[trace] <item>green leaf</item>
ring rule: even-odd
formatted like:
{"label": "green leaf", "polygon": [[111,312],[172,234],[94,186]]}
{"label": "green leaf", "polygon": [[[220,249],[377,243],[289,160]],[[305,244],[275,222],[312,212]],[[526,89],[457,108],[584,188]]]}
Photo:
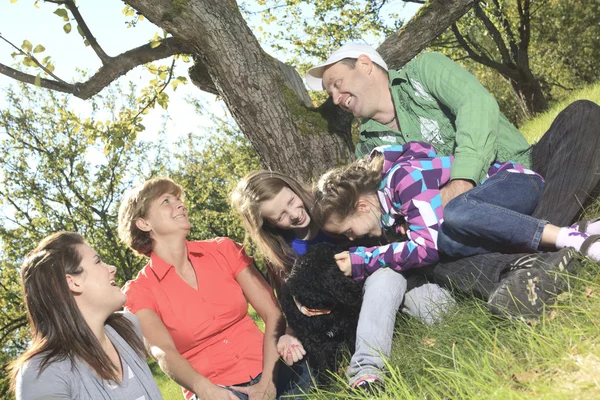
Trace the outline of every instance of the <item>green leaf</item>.
{"label": "green leaf", "polygon": [[69,18],[67,10],[62,8],[59,8],[55,10],[54,14],[55,14],[62,18],[65,22],[69,21]]}
{"label": "green leaf", "polygon": [[46,65],[50,59],[51,57],[52,56],[47,56],[42,60],[42,64]]}
{"label": "green leaf", "polygon": [[21,47],[24,51],[29,52],[32,50],[32,45],[30,41],[26,40],[24,40],[21,46]]}
{"label": "green leaf", "polygon": [[169,96],[165,93],[163,92],[158,95],[157,100],[158,104],[164,109],[166,110],[168,106]]}
{"label": "green leaf", "polygon": [[35,67],[37,66],[33,60],[28,56],[26,56],[23,61],[23,64],[29,67]]}
{"label": "green leaf", "polygon": [[45,47],[41,45],[37,45],[33,50],[33,53],[40,53],[44,51],[45,51]]}
{"label": "green leaf", "polygon": [[13,4],[17,2],[19,0],[10,0],[10,3]]}
{"label": "green leaf", "polygon": [[66,34],[70,33],[72,28],[70,23],[68,23],[64,25],[63,28]]}
{"label": "green leaf", "polygon": [[54,64],[52,62],[48,62],[45,67],[51,72],[53,72],[55,68]]}
{"label": "green leaf", "polygon": [[151,48],[155,48],[161,45],[161,41],[159,40],[157,41],[150,41],[150,46]]}
{"label": "green leaf", "polygon": [[127,5],[126,5],[124,9],[122,11],[123,14],[128,17],[131,16],[135,15],[135,12],[131,6]]}
{"label": "green leaf", "polygon": [[90,46],[90,42],[86,39],[85,41],[84,39],[84,45],[86,46]]}
{"label": "green leaf", "polygon": [[34,84],[36,85],[34,86],[41,87],[41,77],[39,73],[35,78]]}

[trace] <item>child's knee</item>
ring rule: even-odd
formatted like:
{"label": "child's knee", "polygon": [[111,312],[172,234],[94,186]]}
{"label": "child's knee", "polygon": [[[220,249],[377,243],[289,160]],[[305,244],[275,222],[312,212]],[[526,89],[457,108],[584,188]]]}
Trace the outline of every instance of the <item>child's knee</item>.
{"label": "child's knee", "polygon": [[443,288],[437,284],[429,283],[413,289],[406,294],[405,301],[405,307],[410,315],[416,316],[423,322],[428,325],[438,322],[443,316],[455,303],[451,294],[447,289]]}

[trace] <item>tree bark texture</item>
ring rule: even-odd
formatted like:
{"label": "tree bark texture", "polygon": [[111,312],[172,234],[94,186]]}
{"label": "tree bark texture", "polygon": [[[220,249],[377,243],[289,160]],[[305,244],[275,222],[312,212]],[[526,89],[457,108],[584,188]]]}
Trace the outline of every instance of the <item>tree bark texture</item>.
{"label": "tree bark texture", "polygon": [[[234,118],[257,152],[263,167],[283,172],[305,181],[317,176],[334,165],[348,162],[352,156],[349,123],[344,133],[329,133],[327,122],[318,110],[308,108],[309,98],[297,73],[293,73],[264,52],[244,20],[235,2],[230,0],[129,0],[127,2],[151,21],[187,44],[190,51],[201,61],[217,92],[223,99]],[[194,78],[196,85],[201,81]]]}
{"label": "tree bark texture", "polygon": [[388,65],[389,68],[397,69],[401,67],[417,55],[424,49],[435,39],[466,13],[479,0],[429,0],[405,26],[396,33],[387,37],[377,50]]}

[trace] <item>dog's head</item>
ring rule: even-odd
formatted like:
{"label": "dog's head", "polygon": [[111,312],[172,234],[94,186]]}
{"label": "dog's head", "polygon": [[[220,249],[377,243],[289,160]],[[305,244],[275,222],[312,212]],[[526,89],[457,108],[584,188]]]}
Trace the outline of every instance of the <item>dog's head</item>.
{"label": "dog's head", "polygon": [[[358,317],[362,300],[362,283],[354,281],[352,278],[344,276],[335,262],[334,255],[345,250],[328,243],[322,243],[311,247],[307,253],[297,259],[290,275],[281,290],[280,301],[289,325],[307,350],[312,353],[318,358],[334,357],[340,347],[346,346],[352,351],[354,347],[354,342]],[[326,359],[322,361],[329,363]]]}

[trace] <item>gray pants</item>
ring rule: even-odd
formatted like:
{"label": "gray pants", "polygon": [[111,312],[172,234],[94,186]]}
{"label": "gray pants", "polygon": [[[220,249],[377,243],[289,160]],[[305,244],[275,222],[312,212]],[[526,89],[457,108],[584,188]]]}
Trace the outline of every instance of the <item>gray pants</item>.
{"label": "gray pants", "polygon": [[431,324],[439,320],[441,315],[455,303],[449,292],[436,284],[426,283],[407,292],[407,279],[401,274],[388,268],[381,268],[367,278],[363,289],[364,295],[358,322],[355,354],[352,356],[348,370],[349,381],[351,385],[368,375],[383,380],[385,361],[390,355],[397,311],[404,300],[402,311],[407,314],[416,317],[426,324]]}

